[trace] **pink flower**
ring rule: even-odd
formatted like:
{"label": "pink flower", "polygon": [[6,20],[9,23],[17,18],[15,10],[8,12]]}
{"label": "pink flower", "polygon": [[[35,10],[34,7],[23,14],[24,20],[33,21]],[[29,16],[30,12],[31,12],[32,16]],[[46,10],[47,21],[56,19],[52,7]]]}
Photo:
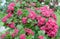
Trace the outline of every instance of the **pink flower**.
{"label": "pink flower", "polygon": [[42,6],[44,7],[40,7],[40,11],[43,12],[48,9],[48,6]]}
{"label": "pink flower", "polygon": [[44,36],[38,36],[39,39],[44,39]]}
{"label": "pink flower", "polygon": [[18,34],[19,30],[15,28],[13,33],[11,35],[13,38]]}
{"label": "pink flower", "polygon": [[8,10],[9,10],[13,11],[14,9],[15,3],[10,3],[8,6]]}
{"label": "pink flower", "polygon": [[51,37],[55,37],[57,33],[58,29],[58,25],[57,25],[55,20],[51,18],[49,18],[49,19],[45,26],[40,29],[45,30],[45,33],[47,33],[47,35]]}
{"label": "pink flower", "polygon": [[56,33],[52,31],[51,30],[51,34],[49,31],[48,36],[53,37],[57,36],[56,35]]}
{"label": "pink flower", "polygon": [[20,39],[26,39],[26,38],[25,34],[21,34],[20,37]]}
{"label": "pink flower", "polygon": [[55,14],[50,15],[53,17],[51,18],[55,18],[53,19],[57,20],[57,18]]}
{"label": "pink flower", "polygon": [[37,16],[36,19],[36,20],[40,20],[42,17],[41,16]]}
{"label": "pink flower", "polygon": [[8,18],[7,16],[6,16],[2,18],[2,22],[6,22]]}
{"label": "pink flower", "polygon": [[52,9],[51,9],[46,6],[41,7],[40,9],[42,16],[48,17],[52,16],[50,15],[54,13]]}
{"label": "pink flower", "polygon": [[9,35],[9,32],[7,32],[3,34],[2,33],[1,38],[4,39],[5,38],[8,33]]}
{"label": "pink flower", "polygon": [[34,35],[34,33],[31,29],[25,28],[25,33],[26,31],[27,35],[31,35],[30,34]]}
{"label": "pink flower", "polygon": [[30,11],[29,15],[27,16],[33,20],[36,18],[36,13],[34,11]]}
{"label": "pink flower", "polygon": [[7,17],[9,18],[13,15],[11,13],[8,13]]}
{"label": "pink flower", "polygon": [[15,28],[15,24],[16,23],[12,22],[11,23],[7,25],[11,28]]}
{"label": "pink flower", "polygon": [[14,7],[15,5],[15,3],[13,2],[8,5]]}
{"label": "pink flower", "polygon": [[25,24],[27,23],[27,17],[23,17],[22,19],[22,23]]}
{"label": "pink flower", "polygon": [[18,9],[17,14],[19,17],[22,13],[22,11],[20,10],[19,11]]}
{"label": "pink flower", "polygon": [[6,12],[9,13],[11,12],[8,8]]}
{"label": "pink flower", "polygon": [[8,6],[8,9],[12,11],[14,10],[14,7],[10,6]]}
{"label": "pink flower", "polygon": [[3,39],[5,38],[6,34],[2,34],[1,37]]}
{"label": "pink flower", "polygon": [[40,26],[45,24],[46,19],[41,17],[42,18],[38,19],[38,25],[40,28]]}
{"label": "pink flower", "polygon": [[39,10],[39,8],[35,8],[35,10]]}

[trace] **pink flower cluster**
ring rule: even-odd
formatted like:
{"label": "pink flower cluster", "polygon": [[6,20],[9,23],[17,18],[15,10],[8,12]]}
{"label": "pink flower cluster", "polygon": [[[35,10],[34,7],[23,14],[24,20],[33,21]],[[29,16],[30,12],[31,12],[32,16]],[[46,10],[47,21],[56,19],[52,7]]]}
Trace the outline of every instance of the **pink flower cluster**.
{"label": "pink flower cluster", "polygon": [[6,22],[8,19],[9,18],[13,15],[10,13],[9,13],[4,17],[2,18],[2,22]]}
{"label": "pink flower cluster", "polygon": [[46,17],[50,17],[52,13],[53,14],[54,13],[53,10],[48,7],[49,6],[43,6],[45,7],[41,7],[40,10],[42,15]]}
{"label": "pink flower cluster", "polygon": [[44,39],[44,36],[38,36],[39,39]]}
{"label": "pink flower cluster", "polygon": [[25,24],[27,23],[27,17],[23,17],[22,19],[22,23]]}
{"label": "pink flower cluster", "polygon": [[20,10],[19,11],[18,9],[17,14],[19,17],[22,13],[22,11]]}
{"label": "pink flower cluster", "polygon": [[13,38],[18,34],[19,30],[15,28],[13,33],[11,35]]}
{"label": "pink flower cluster", "polygon": [[34,35],[34,33],[31,29],[25,28],[25,33],[26,31],[27,35],[31,35],[29,34]]}
{"label": "pink flower cluster", "polygon": [[5,38],[8,33],[9,35],[9,32],[7,32],[1,35],[1,39],[4,39]]}
{"label": "pink flower cluster", "polygon": [[26,39],[26,38],[25,34],[21,34],[20,37],[20,39]]}
{"label": "pink flower cluster", "polygon": [[40,16],[37,16],[36,18],[38,22],[37,25],[40,27],[45,24],[46,20],[46,19]]}
{"label": "pink flower cluster", "polygon": [[32,19],[33,21],[36,17],[36,13],[34,11],[30,10],[29,13],[28,17]]}
{"label": "pink flower cluster", "polygon": [[3,19],[2,17],[2,22],[6,22],[8,19],[9,18],[12,16],[12,12],[14,9],[15,3],[11,2],[13,3],[10,3],[8,6],[8,8],[7,13],[8,11],[7,17],[6,15]]}
{"label": "pink flower cluster", "polygon": [[58,30],[58,24],[57,26],[56,21],[51,18],[49,18],[49,19],[45,26],[41,27],[41,30],[46,30],[44,31],[48,34],[47,35],[51,37],[55,37]]}
{"label": "pink flower cluster", "polygon": [[15,24],[16,23],[12,22],[6,26],[10,26],[9,27],[14,29],[15,28]]}
{"label": "pink flower cluster", "polygon": [[8,10],[14,11],[12,10],[14,10],[15,2],[14,4],[13,2],[8,5]]}

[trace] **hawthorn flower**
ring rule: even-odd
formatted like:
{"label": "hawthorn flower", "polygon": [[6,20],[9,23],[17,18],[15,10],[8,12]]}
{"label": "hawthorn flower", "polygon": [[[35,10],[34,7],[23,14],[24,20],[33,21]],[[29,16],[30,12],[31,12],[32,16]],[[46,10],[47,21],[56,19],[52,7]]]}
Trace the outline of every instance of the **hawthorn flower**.
{"label": "hawthorn flower", "polygon": [[20,37],[20,39],[26,39],[26,38],[25,34],[21,34]]}
{"label": "hawthorn flower", "polygon": [[13,33],[11,35],[13,38],[18,34],[19,30],[15,28]]}
{"label": "hawthorn flower", "polygon": [[29,15],[27,16],[33,20],[36,18],[36,13],[34,11],[30,11]]}
{"label": "hawthorn flower", "polygon": [[15,5],[15,3],[13,2],[8,5],[14,7]]}
{"label": "hawthorn flower", "polygon": [[58,30],[58,24],[57,26],[56,21],[51,18],[49,18],[49,19],[45,26],[40,29],[45,30],[45,33],[47,33],[47,35],[51,37],[55,37]]}
{"label": "hawthorn flower", "polygon": [[44,36],[38,36],[39,39],[44,39]]}
{"label": "hawthorn flower", "polygon": [[6,22],[8,18],[7,16],[6,16],[2,18],[2,22]]}
{"label": "hawthorn flower", "polygon": [[15,24],[16,23],[12,22],[11,23],[7,25],[11,28],[15,28]]}
{"label": "hawthorn flower", "polygon": [[22,23],[25,24],[27,23],[27,17],[23,17],[22,19]]}
{"label": "hawthorn flower", "polygon": [[52,9],[51,9],[46,6],[41,7],[40,9],[42,16],[48,17],[52,16],[50,15],[54,13]]}
{"label": "hawthorn flower", "polygon": [[13,11],[14,9],[15,3],[10,3],[8,6],[8,10],[9,10]]}
{"label": "hawthorn flower", "polygon": [[45,24],[46,20],[45,18],[41,17],[39,17],[38,20],[38,24],[37,24],[40,28],[40,26]]}
{"label": "hawthorn flower", "polygon": [[2,33],[1,38],[4,39],[5,38],[8,33],[9,35],[9,32],[7,32],[3,34]]}
{"label": "hawthorn flower", "polygon": [[57,19],[57,18],[55,14],[51,14],[51,17],[55,19],[56,21]]}
{"label": "hawthorn flower", "polygon": [[12,15],[12,13],[8,13],[7,17],[10,18]]}
{"label": "hawthorn flower", "polygon": [[34,33],[31,29],[25,28],[25,33],[26,31],[27,35],[31,35],[30,34],[34,35]]}
{"label": "hawthorn flower", "polygon": [[19,11],[18,9],[17,14],[19,17],[22,13],[22,11],[20,10]]}

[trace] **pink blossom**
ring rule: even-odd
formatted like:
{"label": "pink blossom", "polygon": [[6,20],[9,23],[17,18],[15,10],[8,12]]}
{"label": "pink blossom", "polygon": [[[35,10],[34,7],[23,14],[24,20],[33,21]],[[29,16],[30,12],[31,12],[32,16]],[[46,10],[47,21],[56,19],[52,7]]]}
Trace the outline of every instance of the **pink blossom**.
{"label": "pink blossom", "polygon": [[35,8],[35,10],[39,10],[39,8]]}
{"label": "pink blossom", "polygon": [[6,22],[8,18],[7,16],[6,16],[2,18],[2,22]]}
{"label": "pink blossom", "polygon": [[51,9],[46,6],[41,7],[40,9],[42,16],[48,17],[52,16],[50,15],[54,13],[52,9]]}
{"label": "pink blossom", "polygon": [[55,14],[50,15],[53,17],[51,18],[55,18],[53,19],[57,20],[57,18]]}
{"label": "pink blossom", "polygon": [[45,26],[40,29],[45,30],[45,33],[47,33],[47,35],[51,37],[55,37],[57,33],[58,29],[58,25],[57,25],[55,20],[51,18],[49,18],[49,19]]}
{"label": "pink blossom", "polygon": [[37,16],[36,19],[36,20],[40,20],[42,17],[41,16]]}
{"label": "pink blossom", "polygon": [[27,17],[23,17],[22,19],[22,23],[25,24],[27,23]]}
{"label": "pink blossom", "polygon": [[8,10],[9,10],[13,11],[14,9],[15,3],[10,3],[8,6]]}
{"label": "pink blossom", "polygon": [[45,23],[46,19],[41,17],[42,18],[38,19],[38,25],[39,27]]}
{"label": "pink blossom", "polygon": [[3,39],[5,38],[6,34],[2,34],[1,37]]}
{"label": "pink blossom", "polygon": [[42,6],[44,7],[40,7],[41,12],[43,12],[48,9],[48,6]]}
{"label": "pink blossom", "polygon": [[19,11],[18,9],[17,14],[19,17],[22,13],[22,11],[20,10]]}
{"label": "pink blossom", "polygon": [[25,32],[29,35],[31,34],[34,35],[34,33],[31,29],[25,28]]}
{"label": "pink blossom", "polygon": [[10,6],[8,6],[8,9],[12,11],[14,10],[14,7]]}
{"label": "pink blossom", "polygon": [[11,13],[8,13],[7,17],[9,18],[13,15]]}
{"label": "pink blossom", "polygon": [[19,30],[15,28],[13,33],[11,35],[13,38],[18,34]]}
{"label": "pink blossom", "polygon": [[8,8],[6,12],[9,13],[11,12]]}
{"label": "pink blossom", "polygon": [[11,23],[7,25],[11,28],[15,28],[15,24],[16,23],[12,22]]}
{"label": "pink blossom", "polygon": [[27,16],[33,20],[36,18],[36,13],[34,11],[30,11],[29,15]]}
{"label": "pink blossom", "polygon": [[38,36],[39,39],[44,39],[44,36]]}
{"label": "pink blossom", "polygon": [[8,5],[14,7],[15,5],[15,3],[13,2]]}
{"label": "pink blossom", "polygon": [[25,34],[21,34],[20,37],[20,39],[26,39],[26,38]]}
{"label": "pink blossom", "polygon": [[9,35],[9,32],[7,32],[3,34],[2,33],[1,38],[4,39],[5,38],[8,33]]}

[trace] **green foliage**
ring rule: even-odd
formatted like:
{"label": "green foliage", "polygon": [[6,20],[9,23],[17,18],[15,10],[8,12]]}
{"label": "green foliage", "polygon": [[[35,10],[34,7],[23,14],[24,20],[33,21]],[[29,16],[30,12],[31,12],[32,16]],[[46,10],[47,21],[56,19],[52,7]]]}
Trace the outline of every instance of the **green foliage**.
{"label": "green foliage", "polygon": [[31,35],[30,35],[25,38],[27,39],[33,39],[35,37]]}
{"label": "green foliage", "polygon": [[0,26],[3,26],[4,24],[0,19]]}
{"label": "green foliage", "polygon": [[7,13],[0,12],[0,19],[2,19],[6,14]]}
{"label": "green foliage", "polygon": [[39,0],[32,0],[32,2],[37,2]]}
{"label": "green foliage", "polygon": [[38,32],[39,35],[43,35],[44,37],[45,33],[45,32],[41,30],[39,31]]}
{"label": "green foliage", "polygon": [[28,16],[29,13],[28,10],[24,9],[22,9],[23,15],[21,15],[25,17]]}

